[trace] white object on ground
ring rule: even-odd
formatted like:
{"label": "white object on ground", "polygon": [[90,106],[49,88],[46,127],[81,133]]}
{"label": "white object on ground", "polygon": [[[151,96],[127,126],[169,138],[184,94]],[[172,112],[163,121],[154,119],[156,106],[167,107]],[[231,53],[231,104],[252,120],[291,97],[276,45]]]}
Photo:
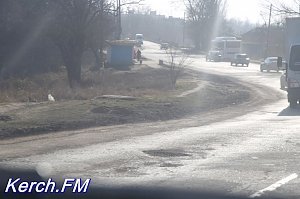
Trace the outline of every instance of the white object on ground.
{"label": "white object on ground", "polygon": [[50,94],[48,94],[48,101],[52,102],[56,102],[55,101],[54,97]]}

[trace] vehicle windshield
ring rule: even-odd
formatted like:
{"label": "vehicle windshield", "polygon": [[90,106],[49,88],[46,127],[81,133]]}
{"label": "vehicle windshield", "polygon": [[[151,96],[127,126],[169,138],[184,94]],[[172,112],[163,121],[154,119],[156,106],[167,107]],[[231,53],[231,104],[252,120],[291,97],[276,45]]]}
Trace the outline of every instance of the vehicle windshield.
{"label": "vehicle windshield", "polygon": [[266,62],[277,62],[278,57],[277,59],[277,57],[271,57],[273,58],[268,58],[267,57]]}
{"label": "vehicle windshield", "polygon": [[232,41],[228,40],[230,41],[226,41],[226,47],[229,48],[240,48],[241,46],[241,41],[233,41],[235,40]]}
{"label": "vehicle windshield", "polygon": [[[0,0],[0,198],[89,198],[95,192],[95,198],[113,199],[126,198],[152,199],[228,198],[300,198],[300,17],[299,12],[300,0]],[[280,64],[277,60],[278,56],[287,61]]]}
{"label": "vehicle windshield", "polygon": [[143,35],[139,35],[141,34],[137,35],[136,36],[136,40],[142,40],[143,39]]}
{"label": "vehicle windshield", "polygon": [[235,56],[238,58],[248,58],[248,56],[244,54],[240,54],[240,55]]}

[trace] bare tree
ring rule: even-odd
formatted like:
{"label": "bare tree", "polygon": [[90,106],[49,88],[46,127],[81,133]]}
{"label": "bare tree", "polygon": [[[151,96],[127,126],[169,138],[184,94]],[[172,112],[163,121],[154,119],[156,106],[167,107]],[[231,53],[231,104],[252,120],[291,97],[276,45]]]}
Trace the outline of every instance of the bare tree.
{"label": "bare tree", "polygon": [[178,79],[183,72],[187,65],[191,64],[191,62],[189,60],[189,55],[177,50],[176,49],[171,47],[172,48],[170,48],[166,50],[166,54],[168,58],[168,64],[167,62],[170,71],[169,72],[171,83],[172,89],[176,89],[176,84]]}
{"label": "bare tree", "polygon": [[192,39],[197,50],[206,50],[209,46],[212,35],[216,24],[219,17],[224,17],[225,6],[224,6],[226,1],[220,0],[185,0],[185,4],[187,12],[187,18],[189,23],[191,39]]}
{"label": "bare tree", "polygon": [[290,16],[293,15],[300,15],[300,0],[294,0],[293,3],[295,5],[289,5],[285,3],[281,3],[279,7],[277,8],[276,6],[275,8],[277,12],[283,13]]}
{"label": "bare tree", "polygon": [[0,3],[0,72],[0,78],[8,78],[12,76],[28,76],[30,75],[44,72],[55,71],[61,63],[60,55],[57,49],[46,35],[46,31],[49,26],[49,19],[44,10],[44,2],[41,0],[28,0],[24,1],[16,0],[1,0]]}
{"label": "bare tree", "polygon": [[18,68],[27,73],[33,64],[37,70],[44,68],[55,68],[51,65],[61,65],[61,60],[66,67],[70,88],[80,84],[81,80],[81,61],[84,50],[91,49],[94,53],[98,67],[103,62],[101,54],[106,39],[115,32],[115,20],[120,12],[121,6],[138,4],[142,0],[118,0],[118,4],[116,7],[116,0],[13,0],[0,0],[0,41],[1,45],[0,50],[0,76],[5,76],[9,73],[15,74]]}
{"label": "bare tree", "polygon": [[274,15],[277,16],[282,16],[284,17],[300,15],[300,0],[293,0],[292,2],[290,1],[278,1],[280,0],[275,1],[269,0],[265,0],[264,5],[262,6],[266,7],[266,9],[267,11],[272,3],[273,10],[272,10]]}
{"label": "bare tree", "polygon": [[87,35],[89,27],[93,25],[97,16],[99,15],[98,1],[91,0],[87,1],[75,0],[53,0],[49,1],[46,1],[47,9],[51,18],[51,26],[49,29],[49,35],[55,43],[59,48],[65,65],[67,69],[68,78],[70,87],[73,87],[80,84],[81,80],[81,61],[83,53],[85,50]]}
{"label": "bare tree", "polygon": [[95,21],[92,26],[89,26],[87,40],[87,49],[91,50],[95,58],[95,65],[93,69],[98,70],[102,67],[104,63],[104,59],[103,52],[105,44],[105,40],[108,39],[112,38],[111,33],[115,31],[117,28],[115,23],[114,22],[114,12],[112,12],[113,5],[107,0],[102,0],[98,2],[99,11],[99,15],[95,18]]}
{"label": "bare tree", "polygon": [[80,84],[81,80],[81,61],[83,53],[86,49],[87,45],[94,50],[95,55],[99,62],[98,65],[102,60],[97,55],[97,46],[100,51],[102,50],[105,36],[109,27],[107,14],[120,17],[120,10],[122,6],[130,4],[130,5],[139,3],[141,1],[135,1],[129,0],[122,2],[119,0],[116,8],[115,1],[109,0],[44,0],[48,13],[51,17],[52,21],[49,33],[50,36],[59,48],[61,52],[64,63],[67,69],[68,76],[70,87],[73,87]]}

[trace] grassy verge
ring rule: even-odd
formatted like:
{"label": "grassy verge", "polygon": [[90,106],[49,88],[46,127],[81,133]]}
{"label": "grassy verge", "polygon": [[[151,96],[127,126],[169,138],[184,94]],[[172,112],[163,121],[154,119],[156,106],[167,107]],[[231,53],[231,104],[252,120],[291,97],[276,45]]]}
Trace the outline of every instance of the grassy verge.
{"label": "grassy verge", "polygon": [[[68,100],[88,100],[103,95],[124,95],[137,97],[152,96],[159,96],[163,93],[170,92],[171,84],[170,85],[169,71],[165,69],[151,69],[143,65],[139,65],[128,71],[118,71],[111,69],[105,69],[95,72],[85,69],[82,75],[82,84],[80,88],[73,89],[69,89],[66,71],[62,69],[61,72],[36,75],[31,77],[21,78],[14,78],[6,80],[0,80],[0,103],[25,102],[42,102],[48,100],[48,94],[51,94],[57,101]],[[181,92],[182,84],[178,87],[177,92]],[[183,77],[184,78],[188,77],[186,73]]]}
{"label": "grassy verge", "polygon": [[[31,135],[64,130],[72,130],[90,127],[142,122],[161,121],[179,118],[196,113],[210,111],[216,109],[234,105],[244,102],[249,98],[249,93],[244,90],[237,89],[229,83],[226,85],[215,85],[211,84],[202,89],[197,92],[183,98],[171,97],[170,94],[161,96],[137,98],[136,100],[107,99],[87,100],[76,100],[64,101],[53,103],[28,104],[21,108],[10,111],[8,115],[13,120],[7,121],[0,121],[0,139]],[[186,88],[187,84],[183,83],[182,88]]]}
{"label": "grassy verge", "polygon": [[[250,95],[246,88],[225,78],[217,76],[198,73],[188,72],[183,75],[178,83],[176,90],[170,90],[169,73],[167,69],[153,69],[143,66],[139,66],[129,71],[119,71],[107,70],[93,73],[88,71],[84,73],[84,78],[82,87],[75,90],[70,90],[67,85],[64,78],[64,70],[56,74],[47,74],[26,79],[19,79],[7,80],[0,84],[1,97],[0,102],[9,102],[8,105],[0,104],[0,138],[3,139],[15,137],[32,135],[65,130],[73,130],[91,127],[133,123],[162,121],[179,118],[197,113],[211,111],[216,109],[239,104],[248,100]],[[133,99],[110,99],[98,98],[103,95],[123,95],[136,97]],[[186,91],[195,89],[199,84],[204,86],[192,93],[183,97],[176,97]],[[49,92],[58,100],[54,103],[45,101]],[[11,102],[22,102],[24,103],[12,104]],[[36,102],[30,102],[29,98]]]}

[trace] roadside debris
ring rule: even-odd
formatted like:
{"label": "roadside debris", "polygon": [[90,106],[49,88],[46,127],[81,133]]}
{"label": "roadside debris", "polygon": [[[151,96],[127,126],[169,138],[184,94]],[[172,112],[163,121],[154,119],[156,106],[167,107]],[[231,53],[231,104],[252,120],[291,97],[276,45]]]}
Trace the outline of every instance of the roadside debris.
{"label": "roadside debris", "polygon": [[54,97],[50,94],[48,94],[48,101],[52,102],[56,102],[55,101]]}

